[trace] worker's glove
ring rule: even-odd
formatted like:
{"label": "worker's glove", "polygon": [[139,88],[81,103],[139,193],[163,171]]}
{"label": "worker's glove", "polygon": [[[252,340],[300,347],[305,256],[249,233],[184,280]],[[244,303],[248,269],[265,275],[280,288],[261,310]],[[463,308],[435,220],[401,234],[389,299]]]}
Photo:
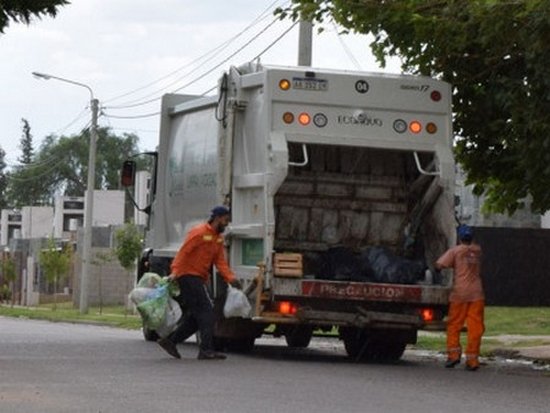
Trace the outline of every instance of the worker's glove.
{"label": "worker's glove", "polygon": [[240,290],[242,289],[242,285],[240,281],[241,280],[235,279],[229,283],[231,286]]}

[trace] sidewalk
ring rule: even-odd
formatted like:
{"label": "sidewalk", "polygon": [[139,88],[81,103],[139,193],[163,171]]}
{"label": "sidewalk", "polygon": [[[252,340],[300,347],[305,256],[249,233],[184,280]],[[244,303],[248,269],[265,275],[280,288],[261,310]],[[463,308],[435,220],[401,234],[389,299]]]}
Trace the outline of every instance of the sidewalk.
{"label": "sidewalk", "polygon": [[[515,359],[523,359],[544,364],[550,364],[550,335],[506,335],[484,335],[482,339],[482,350],[488,351],[496,356],[501,357]],[[446,336],[444,332],[432,332],[422,331],[418,334],[437,337],[442,339]],[[464,332],[461,337],[463,344],[465,343],[466,333]]]}
{"label": "sidewalk", "polygon": [[[498,336],[490,336],[484,337],[489,340],[496,340],[502,343],[503,347],[496,346],[493,351],[495,355],[512,358],[520,358],[542,363],[545,364],[550,364],[550,336],[536,336],[514,335],[502,335]],[[537,345],[529,345],[529,341],[544,343]]]}

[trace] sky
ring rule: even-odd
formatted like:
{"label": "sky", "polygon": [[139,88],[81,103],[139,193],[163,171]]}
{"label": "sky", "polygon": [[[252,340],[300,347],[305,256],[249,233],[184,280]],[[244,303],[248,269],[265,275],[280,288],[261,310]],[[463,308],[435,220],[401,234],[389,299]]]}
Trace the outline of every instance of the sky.
{"label": "sky", "polygon": [[[40,72],[87,85],[99,101],[100,109],[99,126],[109,126],[115,134],[132,133],[138,135],[140,150],[154,150],[158,139],[160,100],[163,93],[213,94],[218,79],[230,66],[243,64],[254,59],[261,53],[260,60],[263,64],[296,65],[298,53],[298,26],[291,27],[292,21],[274,21],[272,9],[287,4],[288,0],[155,0],[72,0],[72,4],[61,8],[56,18],[46,17],[31,24],[11,23],[0,38],[0,146],[5,152],[8,166],[14,166],[21,155],[22,118],[29,122],[36,153],[44,137],[52,134],[69,136],[78,133],[91,122],[90,92],[84,87],[53,79],[45,80],[33,77],[31,72]],[[393,59],[384,70],[375,61],[369,49],[370,38],[363,35],[338,35],[336,26],[328,22],[319,35],[314,27],[312,54],[312,67],[399,73],[399,63]]]}

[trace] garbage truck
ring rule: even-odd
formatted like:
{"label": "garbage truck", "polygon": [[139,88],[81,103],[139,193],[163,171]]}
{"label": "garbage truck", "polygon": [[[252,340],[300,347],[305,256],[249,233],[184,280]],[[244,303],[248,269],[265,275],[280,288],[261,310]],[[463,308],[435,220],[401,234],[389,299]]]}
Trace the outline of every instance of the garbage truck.
{"label": "garbage truck", "polygon": [[[165,276],[170,273],[170,263],[191,227],[207,218],[212,206],[223,204],[231,209],[231,225],[226,234],[226,252],[230,266],[238,276],[253,308],[249,318],[224,318],[222,308],[227,286],[217,277],[211,277],[216,316],[215,345],[231,350],[250,351],[256,339],[266,333],[285,338],[289,347],[308,347],[314,332],[340,337],[349,356],[357,360],[400,359],[407,344],[416,343],[418,330],[443,328],[453,274],[433,272],[432,263],[455,242],[454,185],[455,166],[452,154],[451,86],[433,78],[392,74],[315,69],[310,67],[281,67],[250,63],[230,69],[221,76],[216,96],[164,94],[161,105],[160,138],[154,159],[149,188],[149,205],[139,207],[148,213],[144,261],[150,270]],[[136,162],[127,160],[122,171],[123,186],[133,186]],[[146,338],[154,339],[154,332],[145,331]]]}

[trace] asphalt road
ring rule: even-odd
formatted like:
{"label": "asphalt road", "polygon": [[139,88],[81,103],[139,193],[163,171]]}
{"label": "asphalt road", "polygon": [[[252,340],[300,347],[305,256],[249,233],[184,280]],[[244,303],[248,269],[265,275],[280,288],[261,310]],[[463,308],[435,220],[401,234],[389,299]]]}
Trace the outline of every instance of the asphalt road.
{"label": "asphalt road", "polygon": [[295,350],[285,347],[282,340],[262,339],[253,353],[248,355],[230,354],[226,361],[200,361],[195,358],[197,350],[194,344],[180,345],[183,360],[170,359],[155,343],[143,341],[140,332],[86,325],[15,319],[0,317],[0,413],[177,412],[360,412],[364,413],[393,412],[481,412],[486,413],[549,412],[550,376],[548,371],[538,371],[520,363],[492,362],[477,372],[467,372],[461,368],[450,370],[442,369],[442,361],[433,355],[407,351],[402,361],[391,364],[356,364],[348,361],[338,341],[317,340],[307,350]]}

